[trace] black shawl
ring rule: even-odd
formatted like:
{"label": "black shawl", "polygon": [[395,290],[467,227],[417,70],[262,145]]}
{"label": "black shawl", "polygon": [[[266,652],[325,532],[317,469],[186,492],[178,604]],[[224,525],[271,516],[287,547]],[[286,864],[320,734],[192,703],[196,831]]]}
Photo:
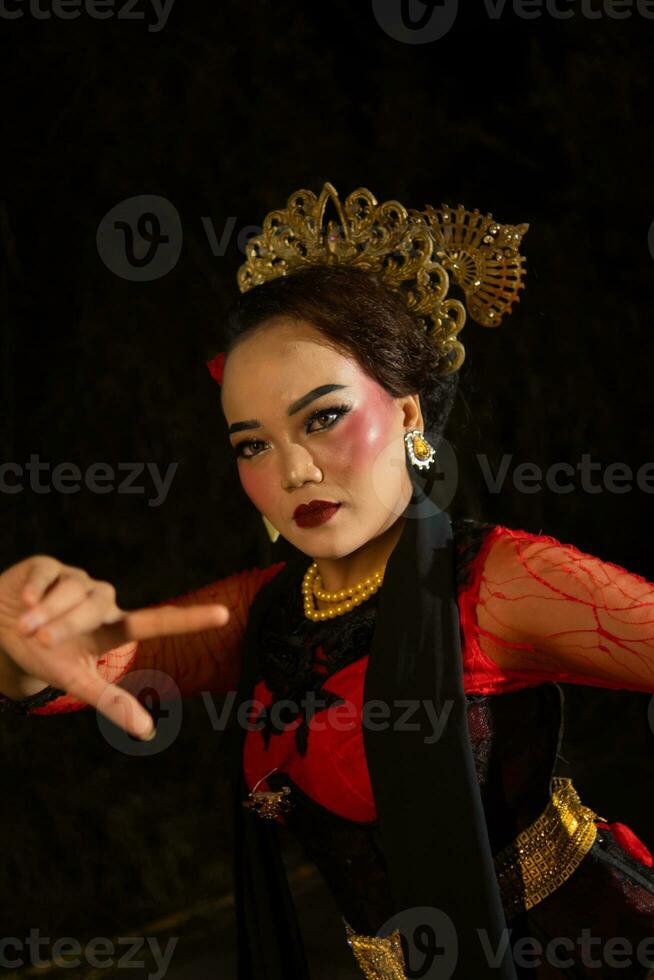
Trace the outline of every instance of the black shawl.
{"label": "black shawl", "polygon": [[[412,714],[410,724],[364,725],[364,745],[379,821],[379,838],[398,912],[427,907],[443,911],[455,926],[455,941],[447,929],[435,938],[446,948],[442,964],[456,962],[456,967],[437,974],[461,980],[488,978],[516,980],[493,862],[467,725],[467,710],[463,684],[452,525],[448,514],[429,504],[429,513],[417,505],[415,491],[405,511],[403,532],[387,563],[364,685],[364,704],[374,701],[390,706],[390,718],[400,723],[409,702],[422,705],[427,698],[433,702],[438,718],[445,710],[447,719],[439,738],[433,740],[433,725],[423,709]],[[278,841],[279,826],[241,807],[247,792],[243,776],[242,759],[245,728],[239,706],[250,699],[259,676],[257,639],[259,622],[268,603],[283,602],[292,581],[296,587],[298,571],[308,568],[309,559],[304,554],[292,560],[259,591],[250,609],[244,649],[242,673],[226,736],[234,789],[235,847],[235,890],[238,931],[239,980],[305,980],[310,976]],[[419,921],[419,913],[406,914],[407,934]]]}

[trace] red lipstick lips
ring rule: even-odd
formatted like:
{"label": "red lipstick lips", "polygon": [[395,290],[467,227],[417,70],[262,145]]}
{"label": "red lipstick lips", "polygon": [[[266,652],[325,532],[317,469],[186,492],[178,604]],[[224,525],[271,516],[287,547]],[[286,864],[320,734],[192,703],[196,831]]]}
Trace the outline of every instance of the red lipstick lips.
{"label": "red lipstick lips", "polygon": [[294,512],[293,517],[299,527],[313,527],[326,522],[334,515],[341,505],[333,501],[313,500],[305,505],[299,505]]}

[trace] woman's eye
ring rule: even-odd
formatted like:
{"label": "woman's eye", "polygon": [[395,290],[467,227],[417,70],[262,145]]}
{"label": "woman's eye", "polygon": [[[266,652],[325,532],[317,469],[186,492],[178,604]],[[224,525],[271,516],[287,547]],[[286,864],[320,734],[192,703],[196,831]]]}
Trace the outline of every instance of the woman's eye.
{"label": "woman's eye", "polygon": [[322,429],[330,428],[335,422],[337,418],[349,411],[349,407],[344,405],[325,409],[321,409],[311,415],[307,420],[307,425],[310,425],[314,421],[322,419],[326,417],[333,416],[333,421],[328,424],[320,426],[320,429],[316,430],[311,430],[307,429],[307,431],[319,431]]}
{"label": "woman's eye", "polygon": [[[340,405],[324,409],[320,409],[310,415],[307,419],[305,424],[307,433],[314,432],[318,432],[332,427],[340,417],[350,411],[350,406],[346,405]],[[264,442],[260,440],[244,440],[234,446],[234,452],[237,458],[251,459],[260,454],[260,451],[254,451],[256,446],[265,446]],[[329,417],[333,417],[331,421],[326,424],[320,424],[319,428],[315,429],[310,429],[311,423]],[[251,450],[246,453],[246,449]]]}
{"label": "woman's eye", "polygon": [[247,440],[239,443],[234,446],[234,452],[237,457],[246,458],[246,459],[251,458],[259,453],[253,453],[245,454],[243,449],[263,444],[261,440]]}

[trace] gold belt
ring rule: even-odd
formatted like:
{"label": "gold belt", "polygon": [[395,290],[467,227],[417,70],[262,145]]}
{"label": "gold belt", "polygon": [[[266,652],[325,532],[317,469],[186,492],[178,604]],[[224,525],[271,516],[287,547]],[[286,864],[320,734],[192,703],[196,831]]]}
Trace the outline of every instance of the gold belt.
{"label": "gold belt", "polygon": [[[554,777],[551,797],[542,814],[516,837],[514,841],[494,856],[495,868],[506,918],[510,919],[521,911],[530,909],[551,894],[572,875],[594,843],[597,833],[595,820],[605,820],[582,804],[570,778]],[[344,919],[346,937],[366,980],[407,980],[399,929],[387,937],[357,935]]]}
{"label": "gold belt", "polygon": [[530,825],[516,836],[514,841],[493,857],[506,917],[510,918],[522,911],[530,909],[551,894],[572,875],[594,843],[597,833],[595,820],[605,821],[582,804],[570,778],[554,777],[552,795],[543,813]]}

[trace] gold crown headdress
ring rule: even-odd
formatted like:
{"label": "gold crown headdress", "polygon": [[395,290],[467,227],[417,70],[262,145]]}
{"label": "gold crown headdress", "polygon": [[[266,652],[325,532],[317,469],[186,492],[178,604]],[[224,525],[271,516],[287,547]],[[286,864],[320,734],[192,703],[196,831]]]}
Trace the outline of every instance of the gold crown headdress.
{"label": "gold crown headdress", "polygon": [[[342,203],[333,184],[326,182],[319,196],[303,188],[290,195],[285,209],[274,210],[265,217],[261,234],[248,241],[245,263],[237,270],[238,285],[242,292],[311,264],[346,264],[377,273],[388,287],[402,294],[409,309],[420,318],[432,339],[440,372],[445,375],[459,369],[465,357],[465,349],[457,337],[466,320],[466,309],[460,301],[449,297],[450,277],[464,292],[467,310],[472,319],[483,326],[496,327],[518,299],[525,270],[519,247],[529,225],[501,225],[491,216],[443,205],[438,209],[428,206],[422,211],[408,209],[394,199],[380,204],[367,188],[356,189]],[[324,218],[329,203],[333,205],[338,221]]]}

